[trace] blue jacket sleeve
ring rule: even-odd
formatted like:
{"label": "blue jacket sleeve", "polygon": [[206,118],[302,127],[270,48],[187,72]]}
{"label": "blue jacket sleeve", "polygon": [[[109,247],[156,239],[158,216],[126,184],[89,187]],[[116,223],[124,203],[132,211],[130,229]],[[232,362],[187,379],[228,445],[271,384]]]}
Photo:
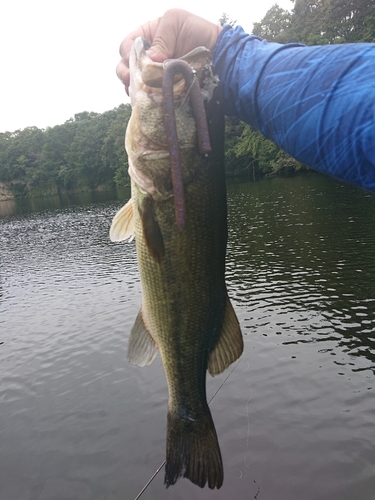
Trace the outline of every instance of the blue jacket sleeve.
{"label": "blue jacket sleeve", "polygon": [[366,43],[317,46],[311,47],[295,44],[275,44],[245,33],[240,27],[233,29],[226,25],[220,34],[213,53],[215,68],[223,84],[226,102],[226,114],[239,118],[259,130],[293,157],[317,170],[375,192],[375,44]]}

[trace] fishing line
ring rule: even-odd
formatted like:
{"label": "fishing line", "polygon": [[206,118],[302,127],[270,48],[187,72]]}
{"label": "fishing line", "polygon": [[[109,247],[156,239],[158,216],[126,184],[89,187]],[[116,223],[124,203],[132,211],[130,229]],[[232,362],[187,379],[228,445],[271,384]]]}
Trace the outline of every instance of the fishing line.
{"label": "fishing line", "polygon": [[232,369],[228,375],[224,380],[217,390],[208,402],[209,405],[211,402],[228,379],[236,368],[240,362],[242,358],[240,358]]}
{"label": "fishing line", "polygon": [[133,500],[138,500],[147,488],[151,483],[156,476],[164,466],[166,464],[166,460],[163,461],[163,462],[155,472],[153,475],[142,489],[135,499]]}
{"label": "fishing line", "polygon": [[192,70],[192,73],[193,77],[190,85],[179,107],[181,110],[185,104],[188,98],[192,88],[195,82],[196,75],[196,71],[194,70]]}
{"label": "fishing line", "polygon": [[[135,498],[134,500],[139,500],[139,499],[157,475],[165,465],[166,464],[166,460],[163,461],[163,462],[154,473],[139,493]],[[226,382],[237,367],[240,362],[242,358],[240,358],[229,373],[222,383],[213,395],[208,402],[209,405]]]}
{"label": "fishing line", "polygon": [[[252,398],[252,394],[251,393],[252,391],[250,379],[247,380],[250,392],[250,396],[246,404],[246,412],[248,427],[247,432],[247,436],[246,447],[244,457],[244,462],[246,467],[249,468],[249,466],[247,463],[247,454],[249,445],[250,433],[250,428],[249,407],[249,402],[250,402]],[[248,365],[246,368],[245,373],[246,373],[250,365],[248,360]]]}

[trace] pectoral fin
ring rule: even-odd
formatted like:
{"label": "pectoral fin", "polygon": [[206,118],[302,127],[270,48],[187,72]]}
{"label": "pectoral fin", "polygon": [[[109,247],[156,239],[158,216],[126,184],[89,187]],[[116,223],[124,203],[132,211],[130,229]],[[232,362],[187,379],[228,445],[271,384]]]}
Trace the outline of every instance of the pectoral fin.
{"label": "pectoral fin", "polygon": [[225,370],[228,366],[239,358],[243,351],[243,340],[238,320],[231,303],[230,303],[229,298],[227,298],[223,325],[219,339],[216,345],[209,355],[208,364],[208,370],[211,375],[214,376]]}
{"label": "pectoral fin", "polygon": [[142,310],[140,310],[131,331],[128,347],[127,357],[130,363],[139,366],[143,366],[150,365],[156,356],[158,349],[157,345],[151,336],[144,323],[142,315]]}
{"label": "pectoral fin", "polygon": [[155,261],[160,263],[163,259],[165,254],[165,249],[163,237],[160,228],[154,209],[154,203],[152,197],[149,196],[144,198],[143,202],[139,208],[139,211],[142,222],[143,233],[147,247],[150,253],[155,260]]}
{"label": "pectoral fin", "polygon": [[122,241],[130,238],[129,242],[134,238],[135,232],[135,227],[133,213],[133,204],[131,198],[117,213],[114,218],[112,222],[109,234],[111,241]]}

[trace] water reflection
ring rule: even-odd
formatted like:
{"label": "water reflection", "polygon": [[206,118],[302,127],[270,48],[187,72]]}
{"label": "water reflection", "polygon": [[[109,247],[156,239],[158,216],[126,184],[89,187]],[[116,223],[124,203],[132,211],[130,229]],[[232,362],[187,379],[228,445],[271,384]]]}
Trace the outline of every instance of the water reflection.
{"label": "water reflection", "polygon": [[335,339],[338,345],[352,356],[364,356],[368,361],[364,367],[352,369],[375,369],[375,285],[374,262],[375,240],[375,196],[360,191],[317,176],[312,185],[300,177],[285,180],[275,179],[266,184],[252,185],[232,185],[229,190],[230,214],[230,239],[227,270],[234,298],[245,307],[251,315],[247,320],[254,329],[262,328],[265,333],[292,336],[287,342],[318,342]]}
{"label": "water reflection", "polygon": [[0,201],[0,219],[12,215],[26,213],[60,209],[68,207],[88,205],[94,203],[103,203],[115,200],[127,200],[130,196],[130,188],[124,188],[115,190],[102,192],[98,191],[94,191],[77,193],[68,193],[42,198],[30,198]]}

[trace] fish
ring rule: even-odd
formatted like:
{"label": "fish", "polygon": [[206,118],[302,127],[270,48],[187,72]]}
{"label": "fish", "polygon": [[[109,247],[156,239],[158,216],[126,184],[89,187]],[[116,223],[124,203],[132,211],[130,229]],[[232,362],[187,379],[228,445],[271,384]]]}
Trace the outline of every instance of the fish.
{"label": "fish", "polygon": [[206,397],[206,371],[215,377],[241,356],[243,349],[243,340],[238,320],[228,296],[225,279],[225,265],[227,238],[227,210],[224,153],[224,103],[221,85],[213,70],[211,53],[204,47],[198,48],[180,59],[190,67],[194,81],[199,81],[199,90],[205,105],[210,144],[204,153],[199,149],[196,119],[190,103],[190,87],[178,70],[172,77],[172,90],[173,116],[166,119],[175,123],[181,164],[181,183],[179,187],[183,194],[181,211],[171,168],[172,153],[168,146],[169,134],[165,129],[163,109],[163,80],[169,63],[154,63],[146,53],[148,45],[144,39],[137,37],[130,52],[130,93],[132,112],[126,131],[125,146],[128,154],[131,183],[131,198],[115,216],[110,229],[111,241],[135,240],[141,282],[142,304],[130,334],[127,356],[130,363],[140,366],[150,365],[157,354],[161,355],[169,392],[167,419],[165,482],[167,488],[183,476],[199,487],[220,488],[223,482],[223,464],[216,431]]}

